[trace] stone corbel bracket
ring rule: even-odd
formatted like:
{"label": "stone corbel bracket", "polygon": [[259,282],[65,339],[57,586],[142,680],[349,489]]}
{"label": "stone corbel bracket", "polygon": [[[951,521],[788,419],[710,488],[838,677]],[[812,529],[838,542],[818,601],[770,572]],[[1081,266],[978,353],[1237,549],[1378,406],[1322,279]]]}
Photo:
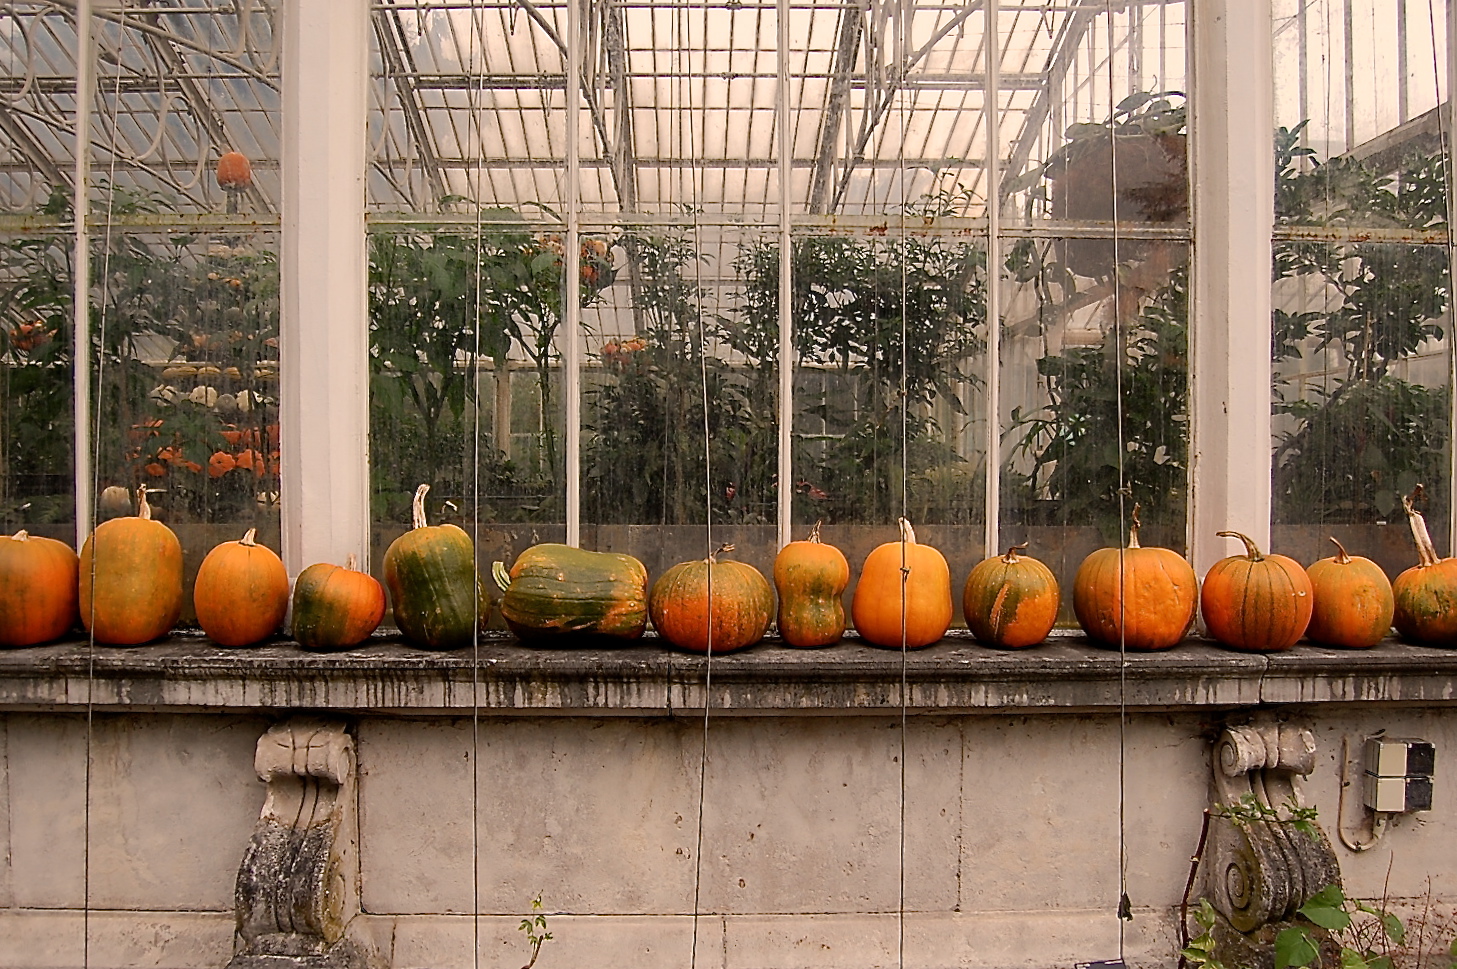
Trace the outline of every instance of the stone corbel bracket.
{"label": "stone corbel bracket", "polygon": [[1314,770],[1316,745],[1310,730],[1289,724],[1270,723],[1227,728],[1213,750],[1213,800],[1210,839],[1202,858],[1203,893],[1220,917],[1215,933],[1217,950],[1226,964],[1273,966],[1273,940],[1311,896],[1328,886],[1341,883],[1340,867],[1327,836],[1312,820],[1298,828],[1291,821],[1292,809],[1304,807],[1298,780]]}
{"label": "stone corbel bracket", "polygon": [[235,954],[228,969],[370,969],[375,963],[363,949],[344,936],[346,927],[359,910],[357,865],[356,768],[353,740],[341,723],[308,718],[295,718],[271,728],[258,741],[255,759],[256,774],[268,785],[264,805],[239,870],[235,891],[236,919]]}

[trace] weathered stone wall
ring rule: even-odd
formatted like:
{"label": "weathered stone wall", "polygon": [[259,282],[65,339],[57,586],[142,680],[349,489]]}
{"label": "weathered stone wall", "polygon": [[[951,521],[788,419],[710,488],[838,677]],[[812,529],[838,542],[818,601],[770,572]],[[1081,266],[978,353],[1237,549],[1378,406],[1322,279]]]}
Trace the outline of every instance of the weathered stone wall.
{"label": "weathered stone wall", "polygon": [[[1156,704],[1136,687],[1173,656],[1139,660],[1122,725],[1116,691],[1102,704],[1072,666],[1048,678],[1036,707],[1005,693],[980,706],[910,709],[903,723],[867,686],[865,704],[804,712],[763,684],[755,705],[749,665],[769,666],[776,650],[740,665],[739,710],[647,709],[620,700],[566,709],[504,701],[466,706],[328,710],[325,688],[357,697],[346,656],[326,676],[297,687],[302,707],[349,725],[358,758],[359,914],[347,930],[381,964],[401,969],[472,965],[472,939],[480,939],[482,966],[521,967],[527,940],[517,927],[540,892],[551,932],[539,968],[1069,966],[1120,955],[1133,965],[1168,966],[1175,960],[1177,911],[1209,793],[1209,747],[1220,726],[1256,715],[1287,717],[1315,734],[1316,772],[1303,782],[1331,837],[1350,893],[1457,901],[1457,664],[1438,651],[1354,655],[1347,673],[1231,673],[1207,694],[1211,702]],[[116,661],[133,665],[93,684],[90,729],[84,701],[59,653],[24,664],[13,653],[0,662],[0,966],[224,967],[233,954],[234,882],[265,790],[253,769],[257,739],[294,709],[252,707],[241,695],[179,705],[170,694],[200,689],[176,671],[154,670],[148,685],[140,650]],[[1345,742],[1383,731],[1436,743],[1438,756],[1434,810],[1397,818],[1372,850],[1356,853],[1336,837]],[[1120,819],[1133,921],[1119,922]],[[1221,700],[1275,688],[1306,694],[1274,705]],[[959,696],[976,676],[945,669],[941,693]],[[95,704],[97,694],[150,692],[150,702]],[[1346,828],[1362,827],[1358,793],[1348,792]],[[871,656],[894,687],[900,658]],[[599,653],[603,671],[631,660]],[[34,692],[71,684],[43,704]]]}

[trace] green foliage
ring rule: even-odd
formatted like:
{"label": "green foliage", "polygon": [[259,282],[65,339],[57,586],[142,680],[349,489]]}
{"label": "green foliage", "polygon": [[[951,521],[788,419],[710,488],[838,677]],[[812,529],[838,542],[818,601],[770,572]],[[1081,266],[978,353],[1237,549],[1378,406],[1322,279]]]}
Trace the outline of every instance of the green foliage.
{"label": "green foliage", "polygon": [[542,945],[554,937],[547,930],[547,917],[542,911],[542,895],[539,893],[531,902],[532,916],[523,919],[517,929],[526,935],[530,949],[530,957],[528,963],[521,969],[532,969],[538,958]]}

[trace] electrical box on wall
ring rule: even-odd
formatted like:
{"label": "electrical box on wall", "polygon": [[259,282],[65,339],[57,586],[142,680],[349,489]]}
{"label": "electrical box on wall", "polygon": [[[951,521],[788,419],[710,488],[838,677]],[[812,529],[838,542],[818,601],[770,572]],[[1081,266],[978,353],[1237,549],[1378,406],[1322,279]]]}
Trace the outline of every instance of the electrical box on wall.
{"label": "electrical box on wall", "polygon": [[1431,809],[1435,760],[1435,748],[1432,743],[1416,739],[1380,737],[1366,739],[1364,754],[1364,805],[1375,812],[1401,813]]}

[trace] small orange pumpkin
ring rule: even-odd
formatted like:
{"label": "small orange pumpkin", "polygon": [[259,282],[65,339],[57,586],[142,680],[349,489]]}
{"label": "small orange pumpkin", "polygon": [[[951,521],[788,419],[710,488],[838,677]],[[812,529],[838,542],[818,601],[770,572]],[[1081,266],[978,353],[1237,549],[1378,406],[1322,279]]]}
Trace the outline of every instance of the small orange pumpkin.
{"label": "small orange pumpkin", "polygon": [[1416,644],[1450,646],[1457,645],[1457,558],[1439,559],[1422,515],[1415,510],[1414,502],[1422,497],[1423,489],[1419,484],[1412,494],[1402,499],[1418,552],[1419,564],[1401,573],[1392,583],[1394,604],[1393,625],[1403,638]]}
{"label": "small orange pumpkin", "polygon": [[1029,547],[1024,543],[1009,548],[1005,555],[987,558],[971,570],[963,589],[963,609],[968,628],[978,641],[988,645],[1005,648],[1020,648],[1043,642],[1055,623],[1060,602],[1060,591],[1055,576],[1046,565],[1032,557],[1018,554]]}
{"label": "small orange pumpkin", "polygon": [[73,628],[78,619],[78,594],[79,560],[74,550],[64,542],[28,534],[24,529],[11,536],[0,536],[0,646],[13,647],[29,646],[57,639]]}
{"label": "small orange pumpkin", "polygon": [[239,541],[219,544],[210,551],[201,563],[195,580],[193,594],[196,617],[203,631],[219,645],[234,647],[251,645],[276,632],[282,624],[289,601],[289,584],[286,570],[278,554],[256,542],[256,529],[249,529]]}
{"label": "small orange pumpkin", "polygon": [[898,521],[901,537],[899,541],[885,543],[872,550],[865,560],[852,600],[852,616],[856,632],[869,643],[885,647],[920,648],[939,641],[949,628],[954,613],[949,568],[943,555],[934,547],[917,543],[911,522],[901,517]]}
{"label": "small orange pumpkin", "polygon": [[1168,548],[1139,546],[1139,505],[1134,505],[1129,544],[1126,548],[1103,548],[1092,553],[1081,563],[1074,579],[1074,612],[1089,638],[1106,646],[1142,651],[1166,649],[1179,644],[1192,622],[1198,597],[1198,581],[1192,567],[1184,557]]}
{"label": "small orange pumpkin", "polygon": [[216,179],[221,188],[231,191],[240,191],[248,188],[252,185],[251,165],[244,155],[236,151],[229,151],[220,156],[216,165]]}
{"label": "small orange pumpkin", "polygon": [[1392,585],[1381,568],[1368,558],[1350,555],[1337,539],[1330,537],[1338,550],[1336,555],[1314,563],[1306,569],[1313,591],[1313,612],[1305,635],[1312,641],[1324,645],[1351,648],[1366,648],[1374,645],[1391,632],[1394,610]]}
{"label": "small orange pumpkin", "polygon": [[842,596],[850,580],[850,569],[844,554],[837,548],[821,541],[821,524],[817,521],[806,540],[789,542],[779,552],[774,563],[773,576],[779,602],[778,631],[786,644],[797,647],[822,647],[838,642],[844,633],[846,622]]}
{"label": "small orange pumpkin", "polygon": [[678,564],[667,570],[653,585],[649,593],[649,613],[656,632],[674,646],[698,653],[724,653],[753,645],[763,638],[775,611],[774,593],[767,579],[750,564],[734,561],[719,561],[717,556],[734,550],[734,545],[725,544],[706,559]]}
{"label": "small orange pumpkin", "polygon": [[385,591],[380,582],[367,573],[356,570],[356,558],[351,553],[344,567],[319,562],[304,569],[295,581],[292,623],[293,636],[300,646],[309,649],[348,649],[364,641],[377,628],[385,613],[386,605]]}
{"label": "small orange pumpkin", "polygon": [[1234,531],[1219,531],[1218,536],[1236,538],[1244,544],[1247,554],[1227,557],[1216,562],[1206,574],[1201,594],[1201,609],[1209,634],[1228,647],[1254,652],[1270,652],[1288,650],[1303,636],[1312,614],[1313,592],[1309,577],[1300,563],[1283,555],[1262,553],[1250,537]]}
{"label": "small orange pumpkin", "polygon": [[83,544],[79,566],[79,603],[82,623],[100,644],[136,645],[158,638],[170,630],[180,614],[183,600],[183,569],[181,545],[176,535],[165,525],[152,519],[145,486],[138,489],[138,515],[113,518],[98,525]]}

